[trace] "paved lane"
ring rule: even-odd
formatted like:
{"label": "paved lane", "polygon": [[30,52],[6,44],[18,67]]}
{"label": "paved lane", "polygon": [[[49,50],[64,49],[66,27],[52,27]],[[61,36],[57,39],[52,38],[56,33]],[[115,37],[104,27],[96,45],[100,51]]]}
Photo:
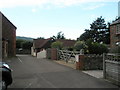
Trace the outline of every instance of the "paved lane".
{"label": "paved lane", "polygon": [[12,85],[8,88],[117,88],[117,86],[113,85],[110,83],[102,79],[98,79],[88,75],[80,71],[76,70],[73,69],[56,63],[50,60],[42,59],[38,59],[29,55],[18,55],[17,57],[7,61],[10,65],[13,70],[13,77],[14,81]]}

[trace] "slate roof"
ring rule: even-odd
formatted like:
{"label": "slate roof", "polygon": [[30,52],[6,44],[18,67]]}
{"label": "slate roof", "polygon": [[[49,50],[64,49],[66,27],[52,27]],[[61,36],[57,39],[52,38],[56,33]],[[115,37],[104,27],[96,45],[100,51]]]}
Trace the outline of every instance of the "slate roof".
{"label": "slate roof", "polygon": [[75,40],[66,40],[62,39],[58,39],[55,41],[59,41],[63,43],[63,47],[73,47],[76,42]]}
{"label": "slate roof", "polygon": [[120,24],[120,17],[118,20],[114,21],[111,25]]}
{"label": "slate roof", "polygon": [[35,48],[42,48],[46,45],[44,44],[48,44],[46,43],[52,39],[50,38],[46,39],[34,39],[33,42],[35,46]]}
{"label": "slate roof", "polygon": [[[47,47],[45,46],[49,44],[46,44],[51,40],[53,39],[51,38],[47,38],[49,39],[34,39],[33,41],[35,48],[42,48]],[[77,42],[74,40],[68,40],[58,39],[54,41],[58,41],[62,42],[64,47],[70,47],[75,46],[73,45]],[[49,46],[50,46],[51,45],[49,45]]]}

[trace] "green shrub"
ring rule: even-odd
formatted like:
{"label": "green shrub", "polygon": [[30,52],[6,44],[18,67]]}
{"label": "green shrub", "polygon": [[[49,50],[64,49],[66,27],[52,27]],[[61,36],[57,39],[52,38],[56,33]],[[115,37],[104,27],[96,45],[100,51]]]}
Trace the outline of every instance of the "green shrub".
{"label": "green shrub", "polygon": [[85,53],[87,49],[87,46],[84,41],[77,41],[74,46],[74,49],[77,51],[81,51],[79,50],[83,49]]}
{"label": "green shrub", "polygon": [[53,42],[51,45],[52,48],[62,49],[63,45],[63,43],[59,41],[55,41],[57,42]]}
{"label": "green shrub", "polygon": [[101,44],[96,42],[93,42],[92,40],[88,40],[87,39],[86,44],[88,47],[88,53],[91,54],[99,54],[108,53],[108,49],[106,45],[105,44]]}

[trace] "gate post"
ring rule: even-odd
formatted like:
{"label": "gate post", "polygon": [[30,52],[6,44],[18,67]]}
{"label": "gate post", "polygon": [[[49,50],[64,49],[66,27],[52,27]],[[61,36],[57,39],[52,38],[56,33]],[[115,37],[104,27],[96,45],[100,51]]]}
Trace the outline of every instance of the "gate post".
{"label": "gate post", "polygon": [[53,60],[57,60],[57,56],[58,58],[57,54],[58,55],[57,53],[57,49],[56,48],[52,48],[51,51],[51,59]]}
{"label": "gate post", "polygon": [[76,69],[79,70],[83,70],[83,65],[84,55],[80,54],[82,55],[76,55]]}
{"label": "gate post", "polygon": [[106,79],[106,64],[105,59],[106,55],[107,54],[103,53],[103,78]]}

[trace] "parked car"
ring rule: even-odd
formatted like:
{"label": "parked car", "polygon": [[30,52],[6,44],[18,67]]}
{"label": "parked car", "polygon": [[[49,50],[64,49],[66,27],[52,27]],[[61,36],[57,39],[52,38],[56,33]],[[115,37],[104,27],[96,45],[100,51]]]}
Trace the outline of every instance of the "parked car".
{"label": "parked car", "polygon": [[0,90],[6,90],[8,86],[8,85],[12,84],[12,72],[8,64],[4,63],[5,62],[0,62],[0,76],[1,74],[0,79]]}

